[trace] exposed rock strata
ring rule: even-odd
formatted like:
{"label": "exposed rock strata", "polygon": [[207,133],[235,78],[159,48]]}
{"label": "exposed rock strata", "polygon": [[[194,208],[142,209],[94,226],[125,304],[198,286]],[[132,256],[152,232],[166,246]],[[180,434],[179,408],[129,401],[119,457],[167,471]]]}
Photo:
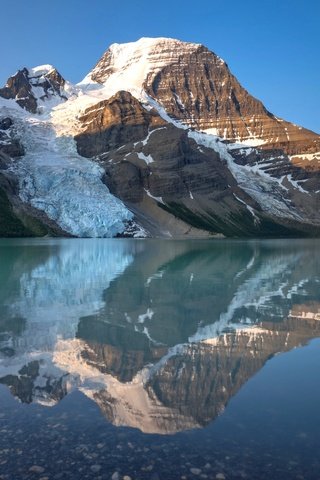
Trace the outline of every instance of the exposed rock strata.
{"label": "exposed rock strata", "polygon": [[[169,39],[160,39],[156,44],[134,49],[128,44],[128,54],[133,53],[123,69],[129,69],[134,62],[140,63],[142,72],[146,61],[148,65],[142,86],[150,96],[158,100],[169,115],[197,129],[204,130],[211,129],[215,134],[232,141],[250,142],[254,145],[260,144],[265,149],[282,149],[289,155],[293,155],[320,152],[320,135],[278,118],[268,111],[262,103],[248,93],[231,73],[227,65],[222,59],[202,45],[187,43]],[[106,82],[118,68],[117,45],[113,45],[102,57],[90,75],[93,80],[100,83]],[[316,157],[320,160],[320,154]]]}
{"label": "exposed rock strata", "polygon": [[[316,235],[320,225],[317,196],[312,193],[320,187],[320,175],[316,172],[308,172],[299,167],[294,167],[282,151],[265,151],[254,149],[230,149],[235,164],[259,169],[283,184],[277,186],[272,194],[290,210],[296,211],[296,217],[277,217],[277,212],[271,213],[252,196],[238,183],[228,167],[227,161],[215,150],[198,145],[186,131],[166,122],[154,111],[146,111],[140,103],[127,92],[119,92],[115,96],[88,109],[80,119],[83,127],[81,132],[76,138],[79,153],[84,156],[93,157],[105,168],[105,182],[113,194],[122,199],[135,214],[141,224],[153,234],[153,229],[171,234],[178,234],[169,223],[173,216],[196,229],[227,235],[299,235],[303,234]],[[189,231],[185,226],[184,233]]]}

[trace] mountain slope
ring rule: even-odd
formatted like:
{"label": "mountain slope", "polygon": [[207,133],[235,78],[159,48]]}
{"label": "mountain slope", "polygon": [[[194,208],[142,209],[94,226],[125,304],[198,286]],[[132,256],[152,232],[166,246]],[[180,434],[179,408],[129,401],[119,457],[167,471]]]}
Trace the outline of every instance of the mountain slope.
{"label": "mountain slope", "polygon": [[[64,80],[54,67],[49,65],[18,71],[0,92],[0,173],[5,179],[2,183],[16,186],[5,191],[11,206],[17,205],[40,219],[45,231],[64,235],[99,237],[122,235],[157,236],[205,236],[216,234],[231,236],[320,235],[320,174],[317,161],[319,135],[278,119],[266,110],[262,103],[250,96],[231,74],[225,62],[201,45],[160,38],[144,39],[128,44],[111,46],[93,70],[75,87]],[[251,142],[259,148],[244,145]],[[298,155],[294,159],[285,152]]]}
{"label": "mountain slope", "polygon": [[317,157],[320,162],[320,136],[315,133],[278,118],[269,112],[260,101],[250,95],[231,73],[226,63],[219,57],[202,45],[182,42],[165,39],[142,39],[137,42],[121,45],[112,45],[102,57],[93,70],[86,78],[97,82],[111,85],[116,82],[125,83],[134,83],[137,89],[142,88],[151,96],[160,102],[170,116],[179,119],[189,126],[209,132],[234,142],[241,142],[254,146],[260,145],[264,148],[282,148],[288,155],[318,153]]}

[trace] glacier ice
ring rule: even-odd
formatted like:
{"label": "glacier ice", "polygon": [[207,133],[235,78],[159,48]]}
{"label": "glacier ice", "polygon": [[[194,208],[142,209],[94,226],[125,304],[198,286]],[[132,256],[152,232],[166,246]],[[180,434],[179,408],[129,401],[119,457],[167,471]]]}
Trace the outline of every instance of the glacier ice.
{"label": "glacier ice", "polygon": [[69,132],[56,131],[56,126],[54,120],[60,120],[48,113],[47,115],[31,115],[15,110],[16,124],[18,132],[26,151],[25,156],[12,164],[11,171],[18,177],[20,188],[20,196],[23,201],[44,212],[65,231],[77,237],[112,237],[125,230],[126,222],[133,219],[133,215],[118,198],[112,195],[102,180],[104,171],[96,163],[78,155],[73,137]]}

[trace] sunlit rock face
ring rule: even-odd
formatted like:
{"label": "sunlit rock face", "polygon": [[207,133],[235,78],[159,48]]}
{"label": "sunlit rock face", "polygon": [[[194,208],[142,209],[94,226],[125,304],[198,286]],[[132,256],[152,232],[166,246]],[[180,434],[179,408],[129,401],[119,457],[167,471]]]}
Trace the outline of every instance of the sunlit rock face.
{"label": "sunlit rock face", "polygon": [[88,76],[94,81],[111,86],[118,81],[124,90],[125,81],[132,88],[145,89],[148,94],[159,101],[169,115],[199,130],[204,130],[234,142],[242,142],[254,146],[260,145],[268,149],[280,148],[290,155],[313,153],[320,152],[320,142],[319,135],[278,118],[269,112],[260,101],[251,96],[231,73],[226,63],[218,56],[202,45],[163,38],[156,39],[144,38],[136,42],[121,45],[115,44],[109,48]]}
{"label": "sunlit rock face", "polygon": [[144,108],[140,102],[129,93],[125,91],[121,91],[109,99],[101,102],[87,109],[84,114],[80,119],[83,125],[82,133],[76,136],[78,152],[85,157],[91,157],[124,146],[129,143],[144,139],[148,135],[149,129],[153,129],[167,124],[155,111],[149,112]]}
{"label": "sunlit rock face", "polygon": [[147,433],[166,434],[207,425],[223,411],[232,396],[274,355],[304,344],[320,334],[318,285],[319,281],[315,242],[305,249],[298,243],[294,246],[249,243],[243,244],[171,242],[165,249],[160,241],[151,244],[121,240],[100,241],[78,242],[53,241],[49,244],[40,243],[30,247],[0,248],[0,256],[5,252],[5,270],[1,270],[7,281],[0,300],[0,382],[9,387],[13,395],[25,403],[36,402],[45,406],[53,406],[74,389],[78,389],[98,404],[107,419],[114,424],[135,427]]}

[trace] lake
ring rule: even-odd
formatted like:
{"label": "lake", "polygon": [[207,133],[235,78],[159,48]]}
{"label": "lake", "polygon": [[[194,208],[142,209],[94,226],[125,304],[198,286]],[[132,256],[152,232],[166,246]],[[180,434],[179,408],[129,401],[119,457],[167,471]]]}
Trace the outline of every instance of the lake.
{"label": "lake", "polygon": [[114,239],[2,239],[0,243],[0,480],[35,479],[148,479],[153,480],[188,479],[320,479],[320,273],[319,240],[150,240]]}

